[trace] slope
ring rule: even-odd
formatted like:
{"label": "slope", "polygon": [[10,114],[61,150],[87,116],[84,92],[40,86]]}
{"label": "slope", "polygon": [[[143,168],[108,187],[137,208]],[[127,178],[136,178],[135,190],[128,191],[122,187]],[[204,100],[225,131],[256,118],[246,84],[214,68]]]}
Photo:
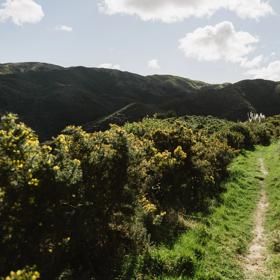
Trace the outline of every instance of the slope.
{"label": "slope", "polygon": [[243,120],[247,118],[248,111],[254,110],[270,115],[280,113],[280,88],[279,83],[261,80],[249,81],[249,80],[234,84],[211,85],[206,83],[168,75],[141,76],[136,74],[115,70],[79,67],[64,68],[54,65],[38,63],[0,64],[0,113],[11,112],[19,114],[21,119],[39,133],[40,137],[45,139],[55,135],[68,125],[80,125],[87,124],[87,129],[92,130],[106,127],[111,120],[117,123],[122,123],[127,120],[132,121],[138,120],[144,116],[158,112],[162,114],[191,115],[211,115],[232,120]]}

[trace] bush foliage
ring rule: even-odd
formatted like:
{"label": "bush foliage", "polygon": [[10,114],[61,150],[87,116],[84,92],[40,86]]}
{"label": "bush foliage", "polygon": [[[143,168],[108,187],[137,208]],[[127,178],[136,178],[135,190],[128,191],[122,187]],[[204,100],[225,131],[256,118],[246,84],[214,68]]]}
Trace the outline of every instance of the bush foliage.
{"label": "bush foliage", "polygon": [[[269,144],[272,138],[279,136],[279,117],[271,118],[260,124],[230,122],[208,117],[189,117],[178,119],[145,119],[140,122],[127,124],[123,127],[115,126],[104,132],[87,133],[78,127],[68,127],[58,136],[47,143],[40,143],[36,134],[17,119],[15,115],[9,114],[1,117],[0,128],[0,221],[1,227],[0,254],[0,275],[7,275],[15,268],[36,266],[44,279],[132,279],[132,270],[141,269],[149,258],[149,244],[170,243],[185,226],[181,215],[207,210],[210,199],[221,194],[220,182],[227,176],[227,166],[238,152],[243,149],[253,149],[255,144]],[[182,266],[175,269],[188,271],[188,261],[182,259]],[[33,275],[31,271],[30,278],[16,278],[11,274],[8,279],[35,279],[40,274]]]}

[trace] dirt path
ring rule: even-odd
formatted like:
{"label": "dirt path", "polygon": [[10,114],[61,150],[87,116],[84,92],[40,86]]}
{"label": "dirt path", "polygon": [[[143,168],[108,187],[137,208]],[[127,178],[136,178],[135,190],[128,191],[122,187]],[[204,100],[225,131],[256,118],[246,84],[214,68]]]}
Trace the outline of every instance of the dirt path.
{"label": "dirt path", "polygon": [[[266,236],[264,230],[264,225],[266,213],[268,206],[268,202],[263,179],[260,183],[261,191],[261,196],[259,201],[257,207],[255,214],[254,221],[253,239],[249,249],[248,255],[244,258],[244,266],[246,277],[246,279],[258,279],[260,276],[265,274],[264,264],[267,258],[266,249]],[[263,177],[265,177],[268,175],[268,171],[266,169],[264,164],[264,160],[259,158],[260,165],[260,169],[262,173]]]}

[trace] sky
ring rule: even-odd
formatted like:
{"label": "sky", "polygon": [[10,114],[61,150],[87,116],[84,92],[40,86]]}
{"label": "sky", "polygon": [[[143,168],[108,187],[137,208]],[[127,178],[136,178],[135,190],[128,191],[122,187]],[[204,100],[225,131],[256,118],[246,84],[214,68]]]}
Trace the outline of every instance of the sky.
{"label": "sky", "polygon": [[110,68],[137,73],[142,75],[161,74],[171,74],[212,83],[233,82],[245,79],[263,78],[280,81],[280,38],[279,34],[280,20],[280,0],[274,0],[89,0],[0,0],[0,63],[37,61],[56,64],[67,67],[72,66],[80,66]]}

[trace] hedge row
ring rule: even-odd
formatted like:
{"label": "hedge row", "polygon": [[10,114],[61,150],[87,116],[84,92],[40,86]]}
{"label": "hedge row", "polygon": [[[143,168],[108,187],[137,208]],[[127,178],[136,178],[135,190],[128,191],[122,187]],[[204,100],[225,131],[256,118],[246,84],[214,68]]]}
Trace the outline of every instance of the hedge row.
{"label": "hedge row", "polygon": [[10,271],[19,267],[36,267],[44,279],[131,279],[131,270],[137,256],[145,254],[150,243],[171,242],[184,227],[182,215],[207,210],[209,200],[221,192],[220,182],[227,176],[227,166],[235,155],[242,149],[251,149],[256,144],[268,144],[273,136],[277,135],[278,118],[259,124],[246,124],[221,121],[211,118],[161,120],[157,119],[145,119],[141,122],[128,124],[123,127],[113,126],[105,132],[87,133],[78,127],[68,127],[58,136],[48,143],[40,143],[36,134],[22,123],[13,114],[1,117],[0,128],[0,252],[0,275],[8,275]]}

